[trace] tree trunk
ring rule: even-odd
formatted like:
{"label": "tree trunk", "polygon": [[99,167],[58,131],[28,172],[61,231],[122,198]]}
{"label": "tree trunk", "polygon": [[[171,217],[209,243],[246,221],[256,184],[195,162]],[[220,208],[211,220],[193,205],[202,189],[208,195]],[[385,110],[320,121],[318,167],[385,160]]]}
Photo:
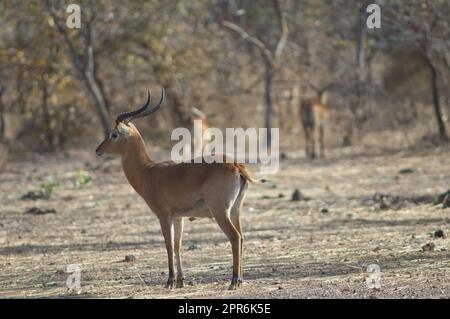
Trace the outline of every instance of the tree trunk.
{"label": "tree trunk", "polygon": [[41,100],[44,118],[45,132],[46,137],[47,141],[48,150],[53,151],[54,149],[54,136],[52,131],[51,122],[50,112],[48,102],[48,90],[47,83],[43,82],[42,85],[41,92],[42,90],[42,100]]}
{"label": "tree trunk", "polygon": [[95,107],[101,121],[102,126],[105,134],[109,134],[110,128],[110,119],[106,102],[104,97],[98,84],[95,79],[94,75],[87,71],[83,73],[83,78],[87,88],[92,98],[93,98]]}
{"label": "tree trunk", "polygon": [[5,89],[5,87],[2,82],[2,78],[0,78],[0,172],[2,171],[6,164],[8,158],[9,146],[9,145],[5,138],[5,127],[4,114],[5,108],[4,110],[3,96]]}
{"label": "tree trunk", "polygon": [[267,147],[270,148],[271,146],[272,138],[271,133],[271,129],[273,125],[273,82],[274,71],[272,62],[267,60],[265,62],[266,69],[265,84],[265,90],[266,112],[266,117],[265,122],[266,120],[267,136]]}
{"label": "tree trunk", "polygon": [[440,105],[439,92],[437,83],[438,79],[437,75],[437,71],[430,58],[429,57],[425,57],[428,66],[430,71],[430,75],[432,96],[434,109],[440,138],[444,141],[448,141],[448,136],[443,116],[442,110]]}
{"label": "tree trunk", "polygon": [[356,84],[355,89],[356,95],[354,103],[350,103],[350,107],[353,117],[354,121],[354,126],[352,129],[353,132],[350,141],[352,143],[355,137],[353,133],[356,133],[356,139],[359,139],[362,129],[363,124],[361,119],[359,115],[361,111],[360,109],[362,106],[362,99],[365,90],[364,85],[365,79],[365,48],[364,46],[366,38],[366,16],[367,18],[366,9],[366,4],[365,2],[360,5],[357,22],[357,27],[356,34],[357,32],[356,47]]}
{"label": "tree trunk", "polygon": [[105,90],[105,86],[103,81],[99,75],[98,74],[98,64],[96,60],[96,55],[93,59],[94,71],[93,77],[94,77],[96,83],[98,84],[99,90],[102,96],[105,103],[105,106],[109,115],[110,107],[110,100],[109,100]]}
{"label": "tree trunk", "polygon": [[110,118],[108,110],[109,109],[102,84],[99,79],[97,72],[96,56],[94,47],[95,39],[95,31],[96,7],[94,2],[90,0],[91,16],[86,24],[85,39],[85,45],[83,77],[84,78],[89,91],[94,100],[95,107],[100,118],[105,135],[109,134],[110,128]]}
{"label": "tree trunk", "polygon": [[50,0],[46,0],[46,5],[58,30],[63,36],[69,51],[70,57],[75,68],[80,74],[87,88],[89,93],[93,99],[95,107],[100,119],[105,134],[108,134],[110,130],[110,118],[108,110],[109,109],[102,84],[98,80],[98,76],[95,63],[95,57],[94,46],[95,40],[94,23],[96,16],[96,9],[94,0],[89,2],[91,10],[91,17],[86,22],[86,28],[84,36],[85,45],[83,58],[81,60],[80,56],[76,50],[73,42],[70,37],[66,27],[61,24],[55,12]]}
{"label": "tree trunk", "polygon": [[0,141],[4,139],[5,131],[4,110],[3,95],[4,91],[4,87],[2,83],[0,83]]}

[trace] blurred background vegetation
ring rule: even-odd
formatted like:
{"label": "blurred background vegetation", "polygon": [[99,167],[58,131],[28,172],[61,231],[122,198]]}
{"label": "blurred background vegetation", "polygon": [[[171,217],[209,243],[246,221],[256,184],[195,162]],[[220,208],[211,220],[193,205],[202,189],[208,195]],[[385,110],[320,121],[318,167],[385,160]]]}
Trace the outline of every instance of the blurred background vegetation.
{"label": "blurred background vegetation", "polygon": [[[0,138],[12,153],[53,152],[63,149],[94,148],[112,124],[115,113],[136,107],[145,101],[147,88],[151,88],[156,102],[161,85],[167,89],[167,105],[155,116],[141,120],[137,124],[150,143],[165,146],[170,146],[170,132],[175,127],[186,125],[192,107],[218,115],[210,120],[210,127],[280,127],[280,146],[289,149],[303,148],[303,137],[298,110],[300,97],[313,94],[312,87],[329,87],[328,105],[332,113],[325,142],[335,148],[362,143],[374,143],[383,146],[408,146],[423,142],[442,143],[448,139],[446,114],[450,111],[450,5],[448,0],[423,1],[301,0],[163,0],[134,1],[100,0],[96,1],[2,0],[0,4]],[[66,28],[66,6],[74,2],[81,6],[82,29]],[[381,29],[368,29],[365,22],[368,15],[365,8],[373,1],[381,6]]]}

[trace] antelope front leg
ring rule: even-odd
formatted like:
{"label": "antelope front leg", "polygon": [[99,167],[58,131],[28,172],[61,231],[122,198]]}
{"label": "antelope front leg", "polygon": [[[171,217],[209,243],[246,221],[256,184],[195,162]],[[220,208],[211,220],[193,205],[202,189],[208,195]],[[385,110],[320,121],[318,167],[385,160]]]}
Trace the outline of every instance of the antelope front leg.
{"label": "antelope front leg", "polygon": [[310,137],[311,149],[311,158],[314,159],[316,158],[316,144],[315,131],[315,127],[311,133]]}
{"label": "antelope front leg", "polygon": [[174,279],[174,266],[173,243],[173,233],[174,235],[173,226],[173,222],[172,218],[168,217],[162,217],[160,220],[160,224],[165,241],[168,257],[168,261],[169,273],[167,282],[165,288],[173,289]]}
{"label": "antelope front leg", "polygon": [[320,157],[323,158],[324,158],[324,124],[322,123],[321,122],[319,130],[319,134],[320,152]]}
{"label": "antelope front leg", "polygon": [[182,218],[176,218],[174,221],[174,225],[175,243],[174,245],[175,249],[175,253],[177,264],[177,269],[176,288],[183,288],[184,286],[184,278],[182,268],[181,252],[180,251],[182,244],[182,239],[184,224],[184,219]]}
{"label": "antelope front leg", "polygon": [[309,132],[306,128],[304,131],[305,137],[305,153],[306,157],[310,157],[310,149],[309,144],[310,146]]}

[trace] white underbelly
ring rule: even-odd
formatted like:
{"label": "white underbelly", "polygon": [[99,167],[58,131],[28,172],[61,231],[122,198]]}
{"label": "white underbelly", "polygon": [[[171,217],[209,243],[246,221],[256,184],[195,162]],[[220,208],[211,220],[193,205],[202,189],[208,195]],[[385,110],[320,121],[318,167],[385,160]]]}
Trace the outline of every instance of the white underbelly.
{"label": "white underbelly", "polygon": [[177,217],[194,217],[198,218],[207,217],[211,218],[213,217],[210,210],[209,209],[203,200],[201,200],[196,203],[190,207],[179,208],[173,210],[173,215]]}

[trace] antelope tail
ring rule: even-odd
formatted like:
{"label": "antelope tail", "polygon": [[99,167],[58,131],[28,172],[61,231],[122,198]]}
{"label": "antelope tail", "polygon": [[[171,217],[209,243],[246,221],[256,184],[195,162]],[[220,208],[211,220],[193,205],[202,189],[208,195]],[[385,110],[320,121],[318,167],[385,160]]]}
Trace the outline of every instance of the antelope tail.
{"label": "antelope tail", "polygon": [[268,181],[265,179],[253,179],[250,174],[249,170],[247,169],[245,165],[235,162],[234,164],[237,169],[238,169],[240,174],[248,181],[254,183],[264,183]]}

